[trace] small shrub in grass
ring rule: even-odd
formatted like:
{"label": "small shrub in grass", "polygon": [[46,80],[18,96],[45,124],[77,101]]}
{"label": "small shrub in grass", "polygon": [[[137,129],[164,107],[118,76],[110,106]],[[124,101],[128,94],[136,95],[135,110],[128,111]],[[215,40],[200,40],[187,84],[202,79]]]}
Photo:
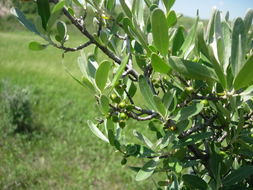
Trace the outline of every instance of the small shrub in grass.
{"label": "small shrub in grass", "polygon": [[[231,22],[227,13],[223,18],[220,11],[214,10],[206,28],[198,16],[189,32],[182,26],[176,24],[180,17],[172,8],[175,0],[137,0],[131,1],[119,0],[120,9],[116,10],[116,0],[98,0],[94,1],[68,0],[37,0],[38,14],[38,19],[35,24],[31,23],[17,8],[12,11],[28,29],[44,39],[46,43],[30,42],[29,47],[33,50],[43,50],[50,45],[63,50],[64,53],[78,51],[95,44],[94,50],[87,57],[83,52],[77,60],[83,75],[79,78],[68,72],[72,78],[85,87],[96,98],[98,107],[101,115],[99,119],[92,118],[87,123],[92,132],[99,138],[123,155],[121,163],[136,172],[136,181],[153,180],[157,189],[181,189],[185,190],[196,189],[204,190],[233,189],[252,189],[253,163],[253,131],[252,127],[253,117],[253,33],[252,28],[253,10],[249,9],[244,18],[237,18]],[[64,22],[59,20],[58,14],[64,14],[88,41],[76,47],[69,47],[66,42],[69,38],[68,28]],[[87,17],[87,7],[91,7],[94,14],[93,18]],[[100,61],[98,55],[101,51],[108,56],[106,60]],[[130,158],[141,160],[143,164],[135,166]],[[79,15],[76,10],[76,6],[84,10],[84,15]],[[86,26],[89,18],[93,19],[93,25]],[[89,31],[87,27],[94,27],[95,34]],[[134,128],[132,135],[128,133],[131,128]],[[133,120],[140,124],[133,126]],[[58,34],[52,33],[55,27]],[[161,3],[165,8],[161,9]]]}
{"label": "small shrub in grass", "polygon": [[3,82],[1,93],[1,97],[2,107],[4,112],[5,124],[6,125],[3,130],[5,130],[7,134],[8,133],[20,133],[31,132],[33,128],[33,120],[30,97],[30,93],[28,89],[24,88],[21,88],[17,86],[12,86],[7,82]]}

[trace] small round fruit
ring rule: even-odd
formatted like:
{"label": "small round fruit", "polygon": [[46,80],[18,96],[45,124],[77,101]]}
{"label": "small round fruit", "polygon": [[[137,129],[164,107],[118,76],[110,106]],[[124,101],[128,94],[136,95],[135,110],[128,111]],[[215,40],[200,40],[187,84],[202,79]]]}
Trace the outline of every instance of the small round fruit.
{"label": "small round fruit", "polygon": [[253,138],[253,134],[251,134],[252,139]]}
{"label": "small round fruit", "polygon": [[125,165],[127,163],[127,159],[125,158],[124,157],[121,161],[121,165]]}
{"label": "small round fruit", "polygon": [[118,103],[120,102],[120,97],[118,97],[114,92],[113,95],[112,93],[110,97],[113,102]]}
{"label": "small round fruit", "polygon": [[205,106],[209,105],[208,104],[208,100],[205,99],[200,102]]}
{"label": "small round fruit", "polygon": [[120,114],[120,119],[124,119],[122,120],[127,119],[127,114],[123,112],[121,113]]}
{"label": "small round fruit", "polygon": [[119,123],[120,128],[124,128],[126,126],[126,122],[123,120],[122,119]]}
{"label": "small round fruit", "polygon": [[188,87],[187,88],[186,86],[185,91],[190,93],[193,92],[194,88],[191,86]]}
{"label": "small round fruit", "polygon": [[123,101],[119,103],[118,107],[121,109],[127,108],[126,107],[126,103],[127,102]]}
{"label": "small round fruit", "polygon": [[222,156],[226,156],[228,154],[226,152],[222,151],[221,151],[218,153]]}

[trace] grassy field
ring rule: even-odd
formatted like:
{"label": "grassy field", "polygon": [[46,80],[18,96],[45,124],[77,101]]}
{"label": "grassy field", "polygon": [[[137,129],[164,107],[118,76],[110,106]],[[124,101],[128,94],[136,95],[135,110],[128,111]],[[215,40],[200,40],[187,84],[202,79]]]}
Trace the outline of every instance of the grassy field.
{"label": "grassy field", "polygon": [[[24,134],[11,134],[7,135],[0,132],[0,190],[24,189],[27,190],[31,189],[42,190],[52,189],[56,190],[101,189],[152,189],[151,182],[147,181],[142,183],[135,182],[133,172],[122,167],[120,163],[121,159],[120,155],[116,152],[108,145],[102,142],[90,132],[86,124],[87,119],[94,118],[97,114],[94,99],[87,91],[80,86],[65,72],[61,62],[61,51],[51,48],[38,52],[29,51],[27,47],[29,41],[36,39],[33,34],[24,31],[0,32],[0,81],[7,81],[10,85],[29,89],[31,93],[32,110],[34,119],[33,126],[35,129],[32,134],[28,135]],[[76,60],[78,54],[74,53],[66,55],[65,62],[68,67],[75,74],[79,77]],[[0,129],[5,127],[3,106],[0,104]],[[78,44],[82,39],[78,36],[74,36],[72,45]],[[1,86],[0,91],[4,90]]]}

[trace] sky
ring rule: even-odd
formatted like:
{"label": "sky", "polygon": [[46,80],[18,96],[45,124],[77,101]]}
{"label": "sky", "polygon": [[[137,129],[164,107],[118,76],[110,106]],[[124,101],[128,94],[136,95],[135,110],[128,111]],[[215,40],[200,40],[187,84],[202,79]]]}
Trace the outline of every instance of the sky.
{"label": "sky", "polygon": [[225,14],[228,10],[230,14],[230,18],[233,19],[237,17],[244,17],[245,14],[248,8],[252,8],[253,10],[253,0],[176,0],[176,1],[172,9],[179,13],[181,13],[186,16],[188,16],[195,17],[197,9],[199,9],[199,13],[200,17],[201,18],[205,19],[210,18],[213,6],[220,10]]}

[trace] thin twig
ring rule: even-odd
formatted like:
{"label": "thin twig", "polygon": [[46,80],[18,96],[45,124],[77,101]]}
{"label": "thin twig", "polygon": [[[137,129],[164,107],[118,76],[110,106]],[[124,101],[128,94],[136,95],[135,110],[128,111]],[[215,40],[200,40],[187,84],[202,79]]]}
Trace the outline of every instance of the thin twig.
{"label": "thin twig", "polygon": [[69,52],[73,52],[78,51],[87,47],[92,44],[90,41],[87,42],[75,48],[67,47],[66,47],[62,45],[60,46],[56,44],[53,44],[53,46],[59,49],[61,49],[65,50],[65,53]]}

